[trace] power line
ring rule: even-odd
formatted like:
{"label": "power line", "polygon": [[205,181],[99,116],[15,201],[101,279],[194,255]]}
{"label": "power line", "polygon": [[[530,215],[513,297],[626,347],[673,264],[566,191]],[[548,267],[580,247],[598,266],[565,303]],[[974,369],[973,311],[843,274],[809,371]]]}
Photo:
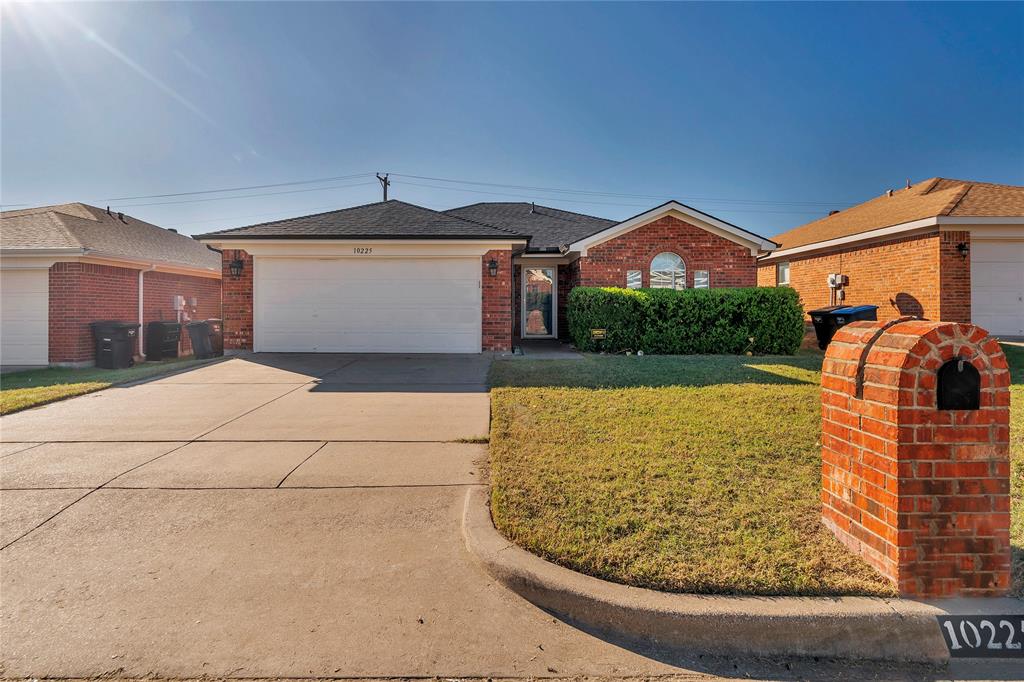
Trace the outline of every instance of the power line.
{"label": "power line", "polygon": [[169,205],[229,200],[301,193],[321,191],[370,185],[376,184],[376,182],[370,181],[368,182],[356,183],[315,188],[249,194],[224,197],[216,197],[200,199],[192,199],[176,201],[127,204],[119,205],[118,208],[124,208]]}
{"label": "power line", "polygon": [[[656,195],[651,195],[555,188],[474,181],[396,173],[391,173],[391,175],[422,180],[451,183],[546,192],[629,198],[663,200],[672,194]],[[798,201],[740,199],[732,199],[690,196],[681,196],[680,199],[699,201],[732,202],[739,203],[768,204],[819,205],[825,206],[850,205],[854,202]]]}
{"label": "power line", "polygon": [[[175,226],[188,225],[217,222],[231,222],[244,219],[278,215],[282,213],[290,213],[290,211],[284,211],[279,210],[275,211],[254,214],[198,220],[170,223]],[[325,205],[300,209],[303,211],[315,212],[328,209],[337,208],[336,204]]]}
{"label": "power line", "polygon": [[[528,199],[539,198],[534,195],[528,195],[453,187],[449,187],[420,183],[416,183],[405,181],[402,185],[439,189],[458,192],[463,192]],[[641,208],[650,208],[649,204],[592,201],[554,197],[539,197],[544,201],[555,203],[598,205]],[[795,211],[760,209],[737,209],[725,207],[713,209],[718,212],[727,212],[783,214],[822,215],[823,211]],[[650,196],[652,200],[665,201],[667,197]]]}
{"label": "power line", "polygon": [[[662,201],[674,196],[670,193],[663,195],[641,195],[589,189],[575,189],[495,182],[487,182],[401,173],[390,173],[395,176],[446,183],[534,191],[540,191],[549,194],[603,198],[640,199]],[[213,189],[201,189],[154,195],[139,195],[132,197],[117,197],[91,200],[97,203],[131,201],[143,199],[165,199],[220,194],[253,189],[263,189],[321,182],[331,182],[362,177],[371,177],[376,174],[367,172],[303,180],[298,180]],[[679,200],[713,202],[727,204],[779,206],[825,206],[832,208],[839,206],[851,206],[854,202],[790,201],[751,199],[727,199],[708,197],[683,197]],[[271,196],[276,193],[261,194],[219,198],[213,201]],[[160,203],[130,204],[125,206],[164,206],[177,202],[162,202]],[[640,206],[637,204],[607,204],[617,206]],[[24,206],[28,204],[6,204],[5,207]],[[438,189],[449,188],[431,185]]]}
{"label": "power line", "polygon": [[162,194],[146,195],[100,199],[95,201],[124,201],[154,198],[164,198],[205,194],[262,189],[305,184],[313,184],[321,182],[331,182],[374,175],[367,172],[350,175],[270,184],[229,188]]}

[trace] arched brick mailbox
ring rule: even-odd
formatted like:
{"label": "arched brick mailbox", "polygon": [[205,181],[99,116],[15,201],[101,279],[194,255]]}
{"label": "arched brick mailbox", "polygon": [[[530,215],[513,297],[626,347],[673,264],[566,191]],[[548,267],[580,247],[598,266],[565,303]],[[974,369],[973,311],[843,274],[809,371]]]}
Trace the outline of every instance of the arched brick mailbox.
{"label": "arched brick mailbox", "polygon": [[993,596],[1005,593],[1010,584],[1009,409],[1009,372],[1001,347],[984,330],[972,325],[904,319],[883,322],[857,322],[841,328],[828,348],[822,372],[823,521],[843,543],[859,554],[896,584],[901,595],[914,597],[963,596]]}

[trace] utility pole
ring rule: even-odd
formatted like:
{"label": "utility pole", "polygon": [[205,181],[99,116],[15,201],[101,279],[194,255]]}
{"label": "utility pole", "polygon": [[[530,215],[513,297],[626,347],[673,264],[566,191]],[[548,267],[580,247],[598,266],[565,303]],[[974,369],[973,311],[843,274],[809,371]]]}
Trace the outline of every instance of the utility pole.
{"label": "utility pole", "polygon": [[382,176],[379,172],[375,175],[380,182],[382,186],[383,192],[383,201],[387,202],[388,198],[388,187],[390,186],[389,175],[390,174],[386,173]]}

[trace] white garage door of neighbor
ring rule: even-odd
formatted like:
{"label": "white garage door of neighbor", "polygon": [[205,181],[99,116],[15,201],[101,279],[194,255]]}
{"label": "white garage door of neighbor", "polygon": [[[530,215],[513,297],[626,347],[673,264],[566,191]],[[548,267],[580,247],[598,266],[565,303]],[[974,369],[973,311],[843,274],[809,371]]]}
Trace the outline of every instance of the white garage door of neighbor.
{"label": "white garage door of neighbor", "polygon": [[255,350],[269,352],[477,353],[481,351],[481,267],[480,258],[308,259],[257,257],[254,268],[254,316]]}
{"label": "white garage door of neighbor", "polygon": [[972,321],[993,334],[1008,336],[1024,336],[1024,241],[986,241],[974,240],[971,245],[971,299]]}
{"label": "white garage door of neighbor", "polygon": [[48,269],[0,270],[0,365],[46,365],[48,361],[48,296],[49,274]]}

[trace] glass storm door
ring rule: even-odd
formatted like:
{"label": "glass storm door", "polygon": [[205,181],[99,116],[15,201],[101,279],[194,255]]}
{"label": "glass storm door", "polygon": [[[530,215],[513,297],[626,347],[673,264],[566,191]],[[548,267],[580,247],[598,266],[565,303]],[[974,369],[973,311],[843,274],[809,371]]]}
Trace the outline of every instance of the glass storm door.
{"label": "glass storm door", "polygon": [[523,285],[523,318],[522,323],[523,337],[554,337],[556,332],[555,325],[556,268],[538,268],[524,267],[522,279]]}

